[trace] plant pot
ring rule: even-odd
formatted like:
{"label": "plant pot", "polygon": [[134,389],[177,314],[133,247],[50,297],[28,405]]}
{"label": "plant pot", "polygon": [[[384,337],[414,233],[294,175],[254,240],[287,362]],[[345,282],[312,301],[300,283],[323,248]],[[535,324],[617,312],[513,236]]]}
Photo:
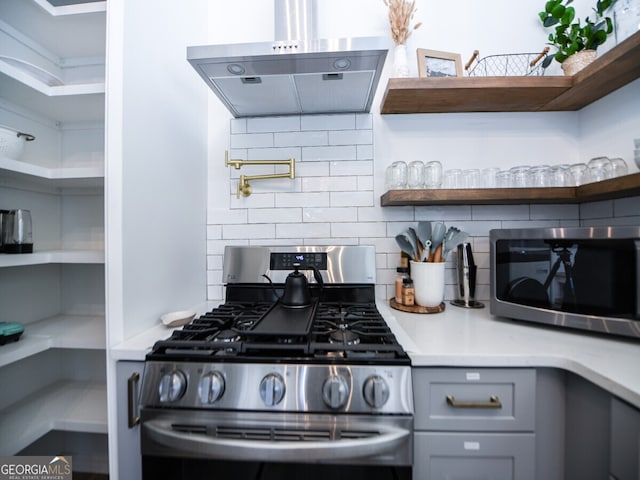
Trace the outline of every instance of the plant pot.
{"label": "plant pot", "polygon": [[415,294],[415,304],[426,307],[436,307],[443,303],[445,283],[445,262],[419,262],[411,261],[411,278],[413,279]]}
{"label": "plant pot", "polygon": [[565,60],[561,65],[562,70],[566,76],[571,76],[575,74],[591,63],[596,59],[597,54],[597,50],[583,50],[576,53]]}

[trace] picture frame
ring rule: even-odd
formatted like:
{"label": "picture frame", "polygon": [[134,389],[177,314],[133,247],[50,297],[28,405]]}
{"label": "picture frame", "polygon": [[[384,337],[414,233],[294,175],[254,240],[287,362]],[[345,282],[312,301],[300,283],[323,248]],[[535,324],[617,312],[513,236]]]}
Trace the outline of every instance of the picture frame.
{"label": "picture frame", "polygon": [[462,70],[461,54],[455,53],[447,52],[417,48],[418,69],[419,77],[460,77],[463,75]]}

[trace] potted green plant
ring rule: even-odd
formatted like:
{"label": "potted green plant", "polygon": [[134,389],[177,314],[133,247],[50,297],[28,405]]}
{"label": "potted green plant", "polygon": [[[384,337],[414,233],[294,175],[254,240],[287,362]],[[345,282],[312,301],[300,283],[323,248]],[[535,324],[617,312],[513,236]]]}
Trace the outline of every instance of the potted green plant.
{"label": "potted green plant", "polygon": [[[547,57],[543,63],[543,67],[547,67],[553,59],[560,63],[566,75],[571,75],[595,59],[598,46],[602,45],[613,31],[613,23],[610,17],[604,16],[605,13],[617,0],[597,0],[596,6],[593,10],[596,18],[585,17],[584,25],[578,17],[577,21],[575,9],[571,4],[573,0],[547,0],[544,11],[538,13],[543,26],[547,28],[556,26],[554,30],[548,37],[549,43],[557,48],[556,53]],[[575,62],[579,64],[577,70],[571,68]],[[576,57],[577,52],[585,52]],[[568,63],[566,59],[571,59]]]}

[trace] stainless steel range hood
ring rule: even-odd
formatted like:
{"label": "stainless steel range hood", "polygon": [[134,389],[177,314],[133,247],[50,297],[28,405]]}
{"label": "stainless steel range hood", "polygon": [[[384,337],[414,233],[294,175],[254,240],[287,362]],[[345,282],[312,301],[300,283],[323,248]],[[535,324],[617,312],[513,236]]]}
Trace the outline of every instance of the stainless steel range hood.
{"label": "stainless steel range hood", "polygon": [[315,38],[315,0],[275,0],[275,29],[277,41],[271,42],[187,47],[187,59],[199,74],[235,117],[246,117],[282,115],[369,112],[388,50],[389,39],[385,37],[346,38],[331,40]]}

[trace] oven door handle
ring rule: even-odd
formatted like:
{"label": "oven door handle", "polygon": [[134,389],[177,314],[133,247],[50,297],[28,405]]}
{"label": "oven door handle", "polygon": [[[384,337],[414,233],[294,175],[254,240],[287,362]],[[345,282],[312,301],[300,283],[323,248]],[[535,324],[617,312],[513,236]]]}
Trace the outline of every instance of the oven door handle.
{"label": "oven door handle", "polygon": [[154,419],[142,423],[143,443],[146,438],[171,449],[172,454],[176,456],[182,455],[203,457],[211,459],[270,461],[324,461],[375,456],[391,452],[410,438],[411,433],[408,429],[386,426],[376,426],[378,434],[362,438],[319,441],[278,441],[220,438],[201,433],[184,432],[173,429],[170,421]]}

